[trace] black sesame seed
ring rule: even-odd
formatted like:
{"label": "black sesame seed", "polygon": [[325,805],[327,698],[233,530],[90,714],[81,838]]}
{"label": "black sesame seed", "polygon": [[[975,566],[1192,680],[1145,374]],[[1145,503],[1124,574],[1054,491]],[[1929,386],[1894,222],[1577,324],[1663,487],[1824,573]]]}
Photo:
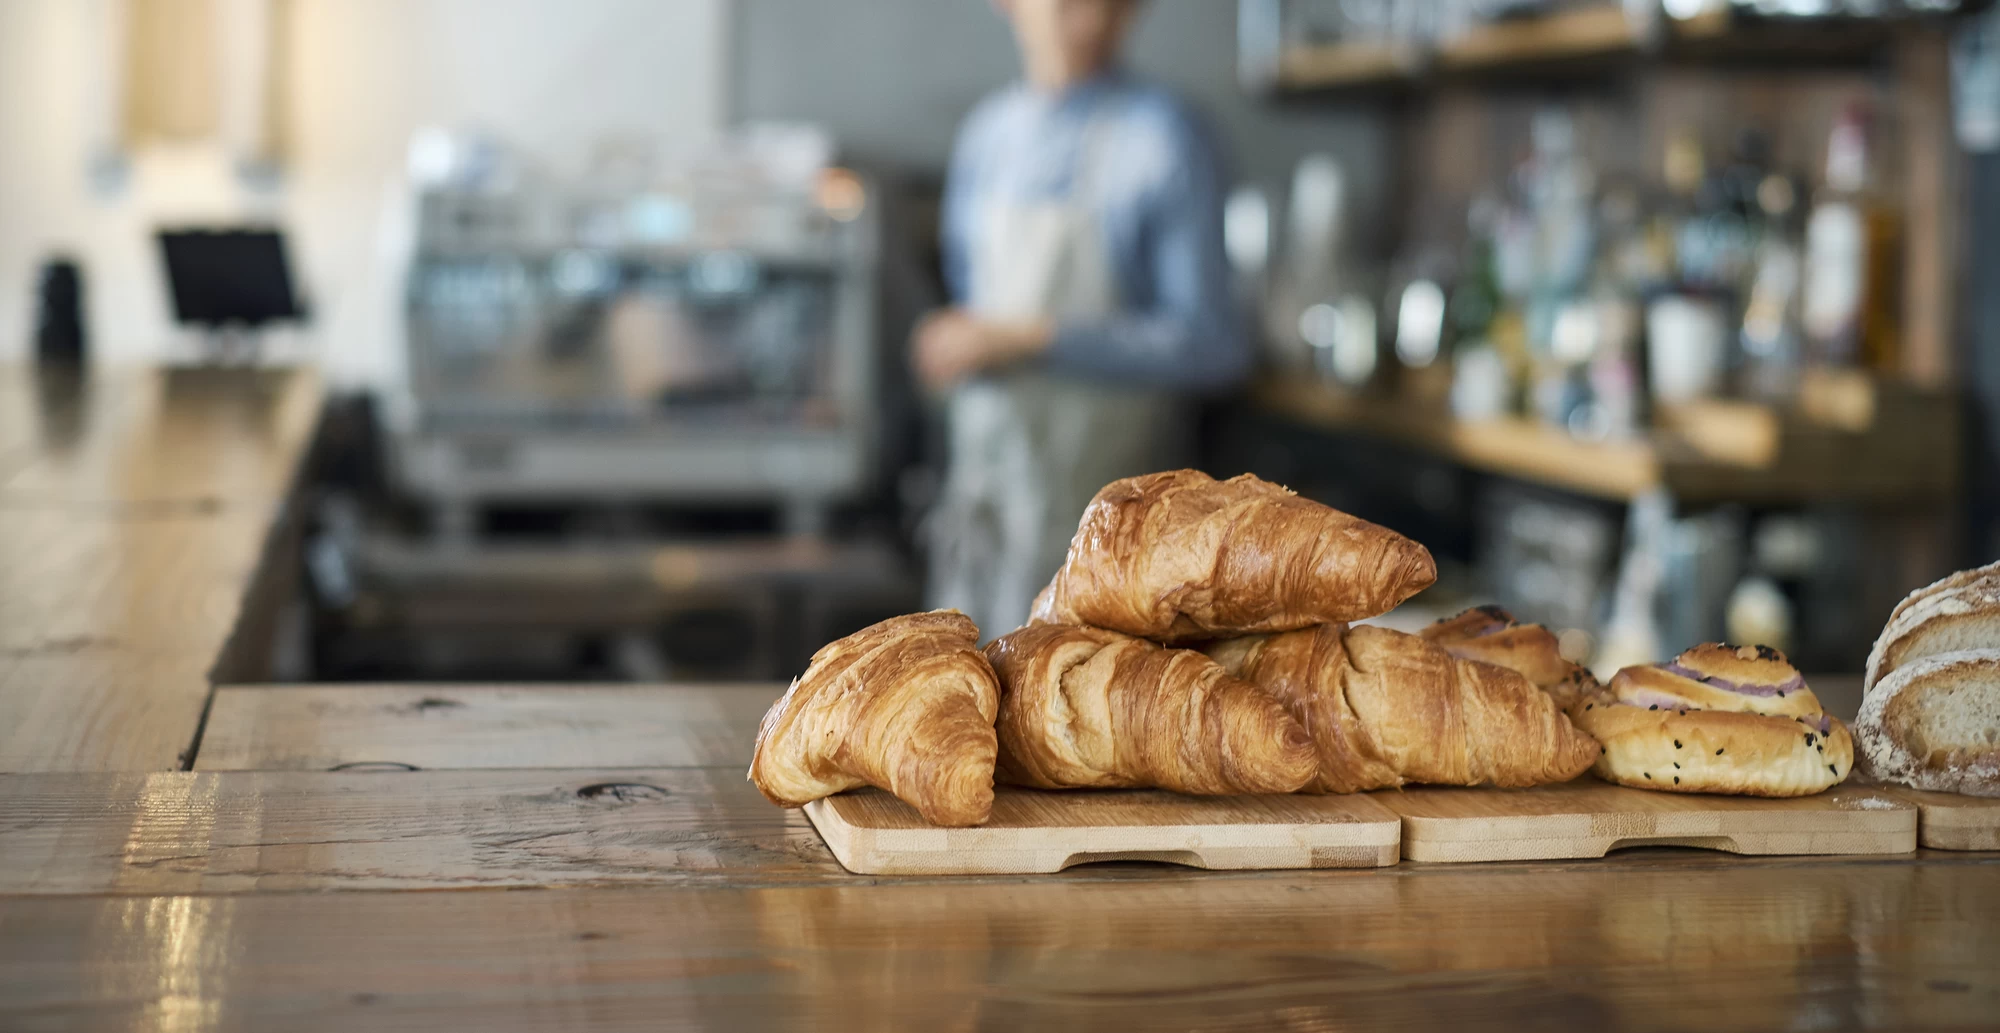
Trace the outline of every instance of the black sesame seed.
{"label": "black sesame seed", "polygon": [[1660,707],[1656,704],[1649,706],[1649,710],[1657,711]]}
{"label": "black sesame seed", "polygon": [[1724,753],[1724,749],[1718,748],[1714,753],[1719,756]]}
{"label": "black sesame seed", "polygon": [[1805,733],[1805,741],[1806,745],[1813,745],[1814,737],[1812,733]]}
{"label": "black sesame seed", "polygon": [[1680,776],[1674,776],[1673,781],[1676,785],[1680,783]]}
{"label": "black sesame seed", "polygon": [[1646,779],[1651,780],[1652,777],[1649,772],[1647,773],[1643,773]]}
{"label": "black sesame seed", "polygon": [[1823,753],[1824,749],[1823,745],[1819,745],[1815,747],[1817,751]]}
{"label": "black sesame seed", "polygon": [[1780,698],[1783,698],[1785,696],[1785,692],[1783,690],[1779,690],[1776,695]]}
{"label": "black sesame seed", "polygon": [[1836,766],[1832,764],[1828,764],[1829,771],[1838,777],[1838,771]]}
{"label": "black sesame seed", "polygon": [[1594,709],[1594,704],[1586,704],[1586,710]]}
{"label": "black sesame seed", "polygon": [[1680,769],[1681,765],[1675,761],[1673,765],[1675,769]]}
{"label": "black sesame seed", "polygon": [[1674,740],[1674,745],[1676,749],[1680,749],[1684,747],[1680,740]]}

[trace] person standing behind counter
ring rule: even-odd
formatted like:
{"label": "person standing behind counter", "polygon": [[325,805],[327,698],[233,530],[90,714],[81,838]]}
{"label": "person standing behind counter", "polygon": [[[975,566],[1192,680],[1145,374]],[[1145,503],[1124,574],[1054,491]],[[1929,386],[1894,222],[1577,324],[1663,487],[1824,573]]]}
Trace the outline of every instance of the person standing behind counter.
{"label": "person standing behind counter", "polygon": [[988,639],[1024,623],[1034,594],[1055,574],[1089,498],[1111,480],[1181,464],[1190,417],[1187,400],[1238,384],[1252,365],[1250,341],[1233,296],[1221,225],[1227,174],[1211,137],[1182,100],[1117,68],[1118,49],[1140,10],[1142,0],[994,0],[1012,25],[1024,62],[1025,80],[988,95],[961,126],[942,201],[942,251],[952,306],[928,314],[912,333],[912,363],[927,386],[948,392],[949,461],[940,502],[927,520],[931,604],[967,612]]}

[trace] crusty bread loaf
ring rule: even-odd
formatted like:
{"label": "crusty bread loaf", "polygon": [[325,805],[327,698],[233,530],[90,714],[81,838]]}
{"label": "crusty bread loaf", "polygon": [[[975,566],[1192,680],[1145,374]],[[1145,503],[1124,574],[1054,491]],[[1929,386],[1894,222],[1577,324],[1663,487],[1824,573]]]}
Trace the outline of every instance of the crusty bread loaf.
{"label": "crusty bread loaf", "polygon": [[1952,652],[1916,659],[1894,669],[1866,692],[1855,730],[1866,773],[1879,780],[1932,790],[2000,798],[2000,647]]}
{"label": "crusty bread loaf", "polygon": [[1864,681],[1864,693],[1903,666],[1928,657],[1967,650],[2000,648],[2000,562],[1958,573],[1911,593],[1895,608],[1869,654]]}

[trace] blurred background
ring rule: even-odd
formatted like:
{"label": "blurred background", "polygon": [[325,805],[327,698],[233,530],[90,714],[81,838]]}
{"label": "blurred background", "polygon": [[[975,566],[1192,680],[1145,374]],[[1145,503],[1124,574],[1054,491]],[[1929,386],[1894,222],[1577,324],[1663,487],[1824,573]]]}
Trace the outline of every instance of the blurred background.
{"label": "blurred background", "polygon": [[[1413,625],[1486,601],[1559,629],[1565,652],[1607,670],[1717,638],[1782,645],[1806,671],[1856,671],[1894,600],[1941,574],[2000,554],[2000,12],[1967,0],[782,0],[0,0],[0,362],[316,365],[335,394],[312,464],[303,597],[280,674],[295,680],[789,678],[820,643],[938,597],[938,518],[970,469],[962,386],[911,367],[927,312],[981,304],[955,269],[953,184],[1001,179],[1011,145],[953,150],[974,105],[1023,78],[1024,8],[1041,6],[1073,43],[1095,4],[1131,18],[1113,87],[1090,67],[1012,96],[1129,98],[1136,125],[1166,89],[1168,137],[1196,149],[1153,154],[1116,135],[1103,168],[1147,171],[1138,216],[1114,230],[1112,306],[1167,320],[1182,288],[1176,225],[1224,281],[1199,325],[1235,350],[1173,409],[1183,461],[1223,476],[1249,471],[1424,541],[1440,559],[1440,585],[1388,619]],[[1057,311],[1032,312],[1051,371],[1144,333],[1082,340]],[[1016,568],[997,544],[967,570]]]}

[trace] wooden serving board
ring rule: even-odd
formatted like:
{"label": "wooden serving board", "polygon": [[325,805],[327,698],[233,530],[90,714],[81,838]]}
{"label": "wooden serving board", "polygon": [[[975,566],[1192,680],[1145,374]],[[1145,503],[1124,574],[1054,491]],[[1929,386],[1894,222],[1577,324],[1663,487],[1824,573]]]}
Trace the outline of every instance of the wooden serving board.
{"label": "wooden serving board", "polygon": [[1910,852],[1917,848],[1917,808],[1891,791],[1846,784],[1814,796],[1784,799],[1654,792],[1611,785],[1587,776],[1570,783],[1526,789],[1424,787],[1369,794],[1403,818],[1402,857],[1417,862],[1468,862],[1601,857],[1617,848],[1648,845],[1701,847],[1740,854],[1877,854]]}
{"label": "wooden serving board", "polygon": [[1921,846],[1933,849],[1969,851],[2000,851],[2000,799],[1919,790],[1895,786],[1882,789],[1915,804],[1920,809],[1919,840]]}
{"label": "wooden serving board", "polygon": [[1088,862],[1118,860],[1161,861],[1209,869],[1352,868],[1392,866],[1399,857],[1400,822],[1395,814],[1365,796],[1259,796],[1202,798],[1150,790],[1046,791],[999,787],[990,821],[981,827],[954,829],[933,827],[899,799],[874,789],[845,793],[808,804],[805,812],[843,867],[861,874],[992,874],[1047,873]]}

